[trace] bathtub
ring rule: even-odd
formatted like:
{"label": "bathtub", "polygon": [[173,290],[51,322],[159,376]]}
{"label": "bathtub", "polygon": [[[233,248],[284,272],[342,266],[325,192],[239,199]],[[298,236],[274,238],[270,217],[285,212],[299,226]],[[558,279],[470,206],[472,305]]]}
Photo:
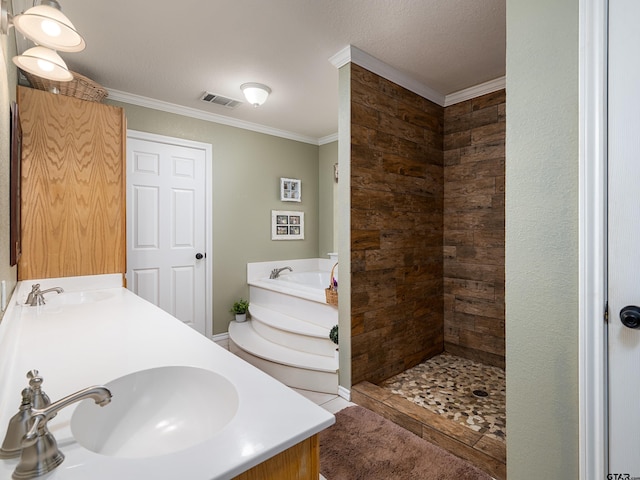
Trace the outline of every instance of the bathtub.
{"label": "bathtub", "polygon": [[326,271],[309,271],[305,272],[293,273],[284,272],[276,279],[271,279],[267,277],[261,280],[263,285],[272,286],[273,289],[278,292],[322,302],[325,297],[325,288],[329,287],[330,278],[330,272]]}
{"label": "bathtub", "polygon": [[329,284],[330,271],[313,271],[294,273],[290,273],[284,270],[275,281],[278,282],[288,282],[294,285],[298,285],[303,288],[322,289],[326,288]]}
{"label": "bathtub", "polygon": [[[338,307],[326,303],[325,288],[329,287],[329,280],[334,261],[318,258],[253,263],[247,264],[247,278],[249,286],[250,318],[245,322],[231,322],[229,326],[229,348],[234,353],[290,387],[332,394],[338,394],[339,360],[336,356],[336,347],[329,338],[330,329],[338,323]],[[271,271],[289,266],[293,271],[283,270],[277,279],[269,279]]]}
{"label": "bathtub", "polygon": [[[326,303],[325,290],[330,284],[331,270],[335,262],[325,259],[303,259],[301,260],[291,260],[275,262],[263,262],[248,264],[248,272],[247,276],[249,285],[320,303]],[[291,267],[293,271],[284,270],[277,279],[270,279],[269,275],[274,268],[282,268],[287,266]],[[338,268],[334,272],[334,277],[338,280]]]}

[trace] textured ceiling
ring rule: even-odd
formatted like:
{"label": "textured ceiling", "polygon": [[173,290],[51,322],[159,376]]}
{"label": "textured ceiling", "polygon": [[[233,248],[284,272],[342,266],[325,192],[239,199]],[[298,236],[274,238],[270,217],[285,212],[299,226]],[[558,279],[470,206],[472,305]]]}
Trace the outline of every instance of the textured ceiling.
{"label": "textured ceiling", "polygon": [[[109,89],[141,96],[261,125],[315,139],[337,133],[338,103],[338,72],[328,59],[351,44],[443,96],[505,75],[505,0],[295,0],[111,0],[107,1],[59,0],[63,10],[87,41],[87,49],[79,53],[60,53],[71,68],[95,80]],[[233,110],[221,106],[202,103],[199,98],[205,90],[242,100],[241,83],[258,82],[271,86],[272,94],[262,107],[254,108],[245,103]],[[29,0],[14,0],[14,11],[20,11]]]}

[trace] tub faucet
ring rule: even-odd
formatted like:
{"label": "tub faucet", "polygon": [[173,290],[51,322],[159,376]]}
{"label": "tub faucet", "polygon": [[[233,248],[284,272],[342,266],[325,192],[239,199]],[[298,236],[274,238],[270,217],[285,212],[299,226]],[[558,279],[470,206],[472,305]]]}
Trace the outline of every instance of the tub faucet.
{"label": "tub faucet", "polygon": [[22,448],[20,460],[13,474],[13,479],[31,479],[50,472],[62,463],[65,457],[59,450],[55,439],[48,429],[48,421],[56,415],[59,410],[84,399],[92,398],[98,406],[106,406],[111,400],[111,392],[104,386],[92,386],[79,391],[50,404],[43,408],[29,408],[27,413],[29,417],[29,429],[22,439]]}
{"label": "tub faucet", "polygon": [[275,268],[272,270],[269,278],[272,279],[277,279],[282,271],[287,270],[291,271],[292,273],[293,269],[291,267],[287,266],[280,268]]}
{"label": "tub faucet", "polygon": [[32,290],[29,294],[25,303],[26,304],[32,306],[43,305],[45,304],[44,295],[46,293],[52,292],[54,291],[60,294],[64,292],[63,288],[59,287],[55,287],[40,291],[40,284],[32,284]]}

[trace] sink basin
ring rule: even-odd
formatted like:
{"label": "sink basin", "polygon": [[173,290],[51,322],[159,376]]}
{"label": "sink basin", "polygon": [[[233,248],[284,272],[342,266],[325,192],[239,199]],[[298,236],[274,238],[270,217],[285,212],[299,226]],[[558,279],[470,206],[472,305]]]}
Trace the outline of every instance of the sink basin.
{"label": "sink basin", "polygon": [[224,377],[208,370],[185,366],[169,366],[140,371],[121,377],[106,384],[113,396],[111,403],[100,409],[92,400],[85,400],[78,405],[72,416],[70,425],[72,433],[78,443],[87,449],[100,454],[124,458],[142,458],[169,454],[189,448],[207,440],[231,421],[237,411],[238,397],[235,387]]}
{"label": "sink basin", "polygon": [[45,294],[45,299],[46,305],[51,306],[78,305],[81,304],[92,303],[113,297],[112,293],[95,291],[87,291],[85,292],[64,292],[60,294],[51,293]]}

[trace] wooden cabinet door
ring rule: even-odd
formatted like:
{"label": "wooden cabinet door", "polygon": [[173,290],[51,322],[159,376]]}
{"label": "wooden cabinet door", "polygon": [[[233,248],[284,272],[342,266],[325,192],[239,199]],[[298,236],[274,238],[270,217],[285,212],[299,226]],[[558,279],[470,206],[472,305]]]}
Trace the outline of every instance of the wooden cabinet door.
{"label": "wooden cabinet door", "polygon": [[18,87],[18,100],[23,134],[22,149],[22,189],[21,193],[22,253],[18,266],[18,280],[126,272],[125,199],[125,154],[126,124],[123,109],[32,89]]}

